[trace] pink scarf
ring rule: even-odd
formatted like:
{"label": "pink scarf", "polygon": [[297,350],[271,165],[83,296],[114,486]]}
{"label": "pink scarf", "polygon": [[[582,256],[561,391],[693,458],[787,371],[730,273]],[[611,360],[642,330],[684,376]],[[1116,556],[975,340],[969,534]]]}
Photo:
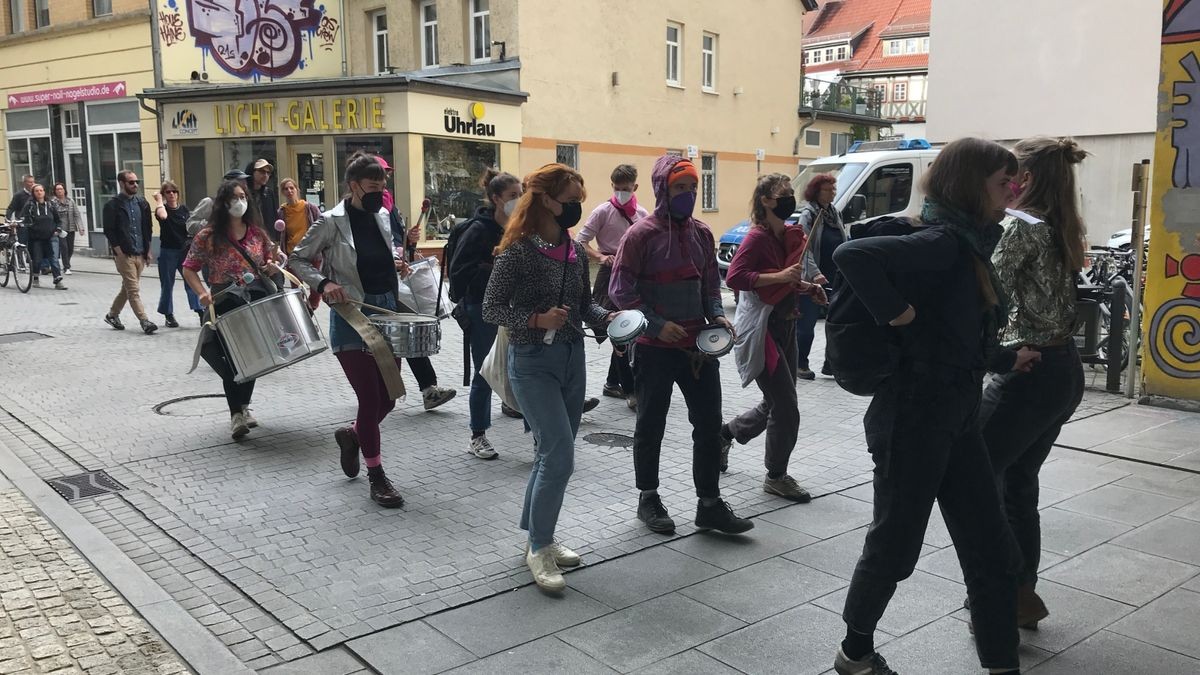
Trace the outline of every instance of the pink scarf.
{"label": "pink scarf", "polygon": [[636,194],[633,194],[627,204],[623,205],[618,202],[615,195],[610,197],[610,203],[621,212],[622,212],[627,219],[633,220],[636,214],[638,204]]}
{"label": "pink scarf", "polygon": [[536,247],[536,251],[552,259],[562,262],[565,258],[567,262],[574,263],[577,259],[577,255],[573,243],[569,241],[565,244],[547,248]]}

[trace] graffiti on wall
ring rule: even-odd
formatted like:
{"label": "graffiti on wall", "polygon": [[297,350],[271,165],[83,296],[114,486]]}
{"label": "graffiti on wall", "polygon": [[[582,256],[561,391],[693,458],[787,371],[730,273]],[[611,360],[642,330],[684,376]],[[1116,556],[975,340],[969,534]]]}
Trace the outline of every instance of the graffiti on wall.
{"label": "graffiti on wall", "polygon": [[295,76],[320,77],[340,75],[341,62],[341,20],[336,7],[332,12],[319,0],[159,0],[157,25],[166,81],[194,79],[217,81],[233,79],[247,81],[277,80]]}
{"label": "graffiti on wall", "polygon": [[1193,214],[1200,213],[1200,0],[1164,0],[1163,9],[1160,112],[1153,173],[1150,252],[1145,301],[1149,319],[1145,324],[1145,386],[1147,393],[1200,400],[1200,219]]}

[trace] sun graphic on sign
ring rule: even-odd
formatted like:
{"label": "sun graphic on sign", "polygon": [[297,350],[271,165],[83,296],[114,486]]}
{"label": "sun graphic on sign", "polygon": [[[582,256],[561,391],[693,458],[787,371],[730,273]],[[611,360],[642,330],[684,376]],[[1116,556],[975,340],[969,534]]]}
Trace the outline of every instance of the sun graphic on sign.
{"label": "sun graphic on sign", "polygon": [[472,119],[476,120],[480,120],[484,118],[486,110],[484,104],[480,102],[475,102],[469,105],[468,112]]}

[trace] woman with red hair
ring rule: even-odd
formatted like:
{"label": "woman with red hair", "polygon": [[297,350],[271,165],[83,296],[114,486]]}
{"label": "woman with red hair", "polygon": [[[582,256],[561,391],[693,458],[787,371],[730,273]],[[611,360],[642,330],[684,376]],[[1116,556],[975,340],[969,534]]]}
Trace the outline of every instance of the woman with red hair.
{"label": "woman with red hair", "polygon": [[[848,230],[842,222],[840,214],[832,204],[836,194],[836,178],[830,174],[817,174],[806,185],[803,195],[805,202],[800,211],[799,223],[810,240],[804,260],[804,279],[824,286],[833,283],[838,273],[837,266],[833,259],[833,250],[849,239]],[[810,295],[800,295],[797,306],[798,317],[796,322],[797,362],[797,376],[802,379],[813,380],[815,375],[809,366],[809,356],[815,333],[815,327],[820,311]],[[822,368],[822,375],[833,375],[827,360]]]}

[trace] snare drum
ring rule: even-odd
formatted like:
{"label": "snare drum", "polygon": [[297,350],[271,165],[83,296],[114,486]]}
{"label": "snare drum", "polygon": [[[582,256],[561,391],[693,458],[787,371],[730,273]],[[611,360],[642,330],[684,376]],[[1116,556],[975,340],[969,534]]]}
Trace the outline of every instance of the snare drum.
{"label": "snare drum", "polygon": [[717,324],[712,324],[700,330],[696,339],[696,346],[699,351],[711,357],[717,358],[729,353],[733,348],[735,340],[731,331],[723,325]]}
{"label": "snare drum", "polygon": [[437,354],[440,349],[441,330],[439,321],[433,316],[414,314],[377,314],[368,316],[371,323],[381,332],[395,357],[410,358],[428,357]]}
{"label": "snare drum", "polygon": [[648,321],[641,311],[635,309],[618,312],[607,326],[607,335],[615,346],[622,347],[633,343],[643,334],[648,326]]}

